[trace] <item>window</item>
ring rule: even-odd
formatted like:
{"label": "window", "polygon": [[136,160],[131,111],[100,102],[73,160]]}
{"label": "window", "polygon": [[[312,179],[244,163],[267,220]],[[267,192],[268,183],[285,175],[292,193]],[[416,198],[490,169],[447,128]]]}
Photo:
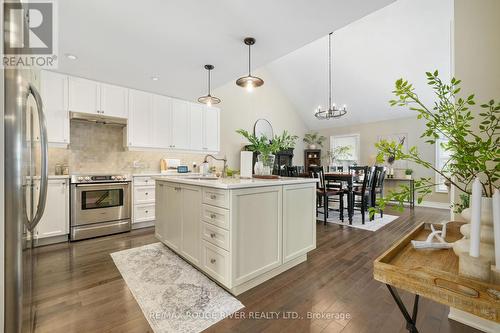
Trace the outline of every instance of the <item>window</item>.
{"label": "window", "polygon": [[359,134],[352,134],[348,135],[330,136],[330,148],[332,153],[337,161],[348,161],[359,162],[359,142],[360,138]]}
{"label": "window", "polygon": [[[435,165],[438,170],[442,170],[450,159],[450,154],[447,150],[442,147],[442,144],[446,144],[449,140],[441,138],[437,140],[435,145],[436,147],[436,156]],[[435,180],[438,185],[436,185],[436,192],[448,193],[448,187],[444,184],[445,178],[436,172]]]}

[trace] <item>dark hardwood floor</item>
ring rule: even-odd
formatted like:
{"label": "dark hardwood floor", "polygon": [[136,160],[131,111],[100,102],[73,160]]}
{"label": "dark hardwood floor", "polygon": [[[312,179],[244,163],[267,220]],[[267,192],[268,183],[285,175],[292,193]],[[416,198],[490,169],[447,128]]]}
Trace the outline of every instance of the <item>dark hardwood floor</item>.
{"label": "dark hardwood floor", "polygon": [[[211,332],[406,332],[403,318],[384,285],[374,280],[372,273],[373,260],[399,238],[423,221],[439,221],[448,219],[448,213],[442,210],[417,208],[413,212],[407,211],[397,220],[375,233],[336,225],[317,224],[317,249],[310,253],[307,261],[259,286],[248,291],[237,297],[245,306],[240,315],[247,318],[228,318],[209,328]],[[152,332],[142,312],[110,257],[110,253],[155,242],[152,227],[117,235],[72,243],[52,245],[37,249],[38,257],[36,265],[37,281],[35,300],[37,308],[37,333],[46,332]],[[426,299],[421,299],[417,325],[420,332],[480,332],[447,319],[448,308]],[[282,318],[269,320],[256,318],[256,313],[267,312],[296,313],[306,319],[290,319]],[[406,304],[411,304],[413,297],[403,291],[402,296]],[[307,318],[307,312],[334,318]],[[254,318],[248,318],[252,312]]]}

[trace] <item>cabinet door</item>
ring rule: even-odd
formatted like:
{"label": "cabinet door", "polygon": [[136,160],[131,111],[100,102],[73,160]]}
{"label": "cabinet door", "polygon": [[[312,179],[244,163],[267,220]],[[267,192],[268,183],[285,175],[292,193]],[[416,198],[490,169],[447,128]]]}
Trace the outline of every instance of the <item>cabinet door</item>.
{"label": "cabinet door", "polygon": [[164,243],[176,251],[179,251],[181,245],[183,209],[182,194],[182,189],[179,185],[167,183],[164,186],[165,199],[161,202],[157,202],[157,205],[163,205],[165,212],[164,230],[165,234],[163,238]]}
{"label": "cabinet door", "polygon": [[[69,199],[68,180],[56,179],[51,179],[48,181],[46,205],[43,216],[36,228],[35,234],[37,238],[42,238],[69,234]],[[39,186],[39,180],[36,185]]]}
{"label": "cabinet door", "polygon": [[205,109],[204,105],[191,103],[190,106],[190,122],[189,120],[190,128],[190,149],[199,151],[203,150],[204,146],[203,137],[204,136],[203,127]]}
{"label": "cabinet door", "polygon": [[282,186],[271,186],[269,187],[232,190],[231,203],[231,221],[238,221],[231,225],[232,261],[231,269],[233,285],[237,286],[277,267],[282,264]]}
{"label": "cabinet door", "polygon": [[220,144],[220,110],[216,108],[206,108],[205,116],[204,121],[204,143],[203,148],[204,150],[217,152],[221,149],[219,148]]}
{"label": "cabinet door", "polygon": [[167,97],[159,95],[153,95],[153,121],[152,126],[153,142],[153,146],[157,148],[170,148],[172,144],[171,141],[171,110],[172,106],[171,99]]}
{"label": "cabinet door", "polygon": [[181,100],[172,99],[172,122],[171,126],[172,132],[172,148],[179,149],[189,149],[189,103]]}
{"label": "cabinet door", "polygon": [[135,90],[129,90],[129,116],[127,129],[128,133],[128,147],[152,147],[152,94]]}
{"label": "cabinet door", "polygon": [[289,185],[283,187],[283,262],[285,263],[307,253],[316,247],[316,227],[315,204],[316,191],[315,184],[302,184],[300,185]]}
{"label": "cabinet door", "polygon": [[41,71],[41,93],[44,106],[44,111],[46,119],[48,142],[55,144],[69,144],[69,123],[68,100],[68,78],[66,75],[45,71]]}
{"label": "cabinet door", "polygon": [[182,212],[183,210],[182,219],[182,232],[181,253],[188,259],[195,264],[199,265],[200,255],[201,231],[200,227],[201,223],[201,200],[202,196],[201,187],[196,187],[182,186]]}
{"label": "cabinet door", "polygon": [[102,83],[100,86],[100,109],[101,113],[105,115],[123,118],[127,118],[128,114],[128,89],[121,87]]}
{"label": "cabinet door", "polygon": [[162,182],[156,182],[155,195],[155,234],[156,238],[163,242],[166,235],[167,212],[165,208],[166,196],[166,185]]}
{"label": "cabinet door", "polygon": [[100,84],[97,82],[85,79],[70,76],[68,79],[69,85],[69,99],[68,104],[69,111],[88,113],[93,113],[97,114],[100,109]]}

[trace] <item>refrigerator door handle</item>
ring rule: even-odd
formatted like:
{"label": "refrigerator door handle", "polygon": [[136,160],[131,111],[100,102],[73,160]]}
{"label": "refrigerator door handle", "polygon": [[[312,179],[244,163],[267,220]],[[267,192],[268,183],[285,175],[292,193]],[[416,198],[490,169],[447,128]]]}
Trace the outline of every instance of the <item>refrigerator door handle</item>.
{"label": "refrigerator door handle", "polygon": [[30,94],[34,97],[36,104],[38,114],[40,142],[41,153],[40,190],[36,213],[31,220],[27,216],[27,228],[32,232],[41,219],[45,209],[47,195],[48,177],[48,150],[47,133],[45,116],[43,110],[43,105],[41,97],[37,89],[30,82],[28,89],[27,99]]}

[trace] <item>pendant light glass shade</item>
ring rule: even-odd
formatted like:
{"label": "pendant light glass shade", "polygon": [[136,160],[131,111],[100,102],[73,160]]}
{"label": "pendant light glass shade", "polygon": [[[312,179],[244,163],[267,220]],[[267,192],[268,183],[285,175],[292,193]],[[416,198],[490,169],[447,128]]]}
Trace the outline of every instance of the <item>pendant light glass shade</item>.
{"label": "pendant light glass shade", "polygon": [[208,64],[203,67],[208,71],[208,94],[204,96],[198,98],[198,102],[204,104],[208,105],[206,106],[211,106],[215,104],[219,104],[221,101],[220,99],[211,95],[211,72],[214,68],[214,66]]}
{"label": "pendant light glass shade", "polygon": [[244,39],[244,43],[249,46],[248,47],[248,75],[240,78],[235,82],[238,86],[246,88],[248,91],[252,91],[254,87],[255,88],[262,86],[264,82],[261,78],[254,76],[251,75],[251,46],[255,44],[255,39],[250,37]]}
{"label": "pendant light glass shade", "polygon": [[347,106],[343,105],[342,107],[338,107],[335,103],[332,103],[332,62],[331,41],[331,37],[333,33],[329,33],[329,48],[328,52],[329,56],[329,100],[328,109],[323,109],[319,106],[314,112],[314,116],[318,119],[323,120],[327,120],[341,117],[347,113]]}

